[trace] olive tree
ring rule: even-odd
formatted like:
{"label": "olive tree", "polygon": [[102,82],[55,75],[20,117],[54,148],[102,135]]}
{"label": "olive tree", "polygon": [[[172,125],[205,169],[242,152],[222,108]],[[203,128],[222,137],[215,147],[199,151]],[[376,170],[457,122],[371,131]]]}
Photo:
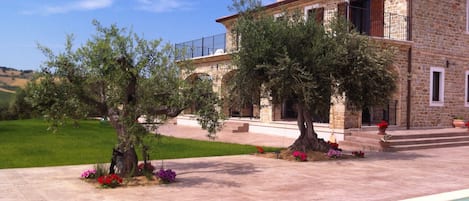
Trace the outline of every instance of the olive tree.
{"label": "olive tree", "polygon": [[313,119],[313,114],[327,114],[334,97],[344,101],[347,106],[358,109],[362,107],[384,103],[389,100],[395,88],[395,76],[389,67],[393,56],[393,49],[384,47],[372,42],[369,37],[358,34],[346,20],[337,16],[325,25],[315,20],[314,15],[307,19],[299,12],[286,11],[282,18],[275,19],[259,6],[261,2],[254,0],[234,0],[233,8],[238,12],[238,17],[233,25],[232,34],[238,38],[239,49],[233,54],[234,62],[238,70],[234,80],[234,88],[244,97],[249,97],[253,88],[262,88],[267,95],[273,97],[273,101],[279,103],[285,100],[293,100],[297,108],[297,123],[301,136],[289,147],[294,150],[312,150],[325,151],[329,150],[329,145],[318,138],[314,130]]}
{"label": "olive tree", "polygon": [[142,138],[149,133],[137,120],[143,117],[148,124],[156,126],[171,117],[175,117],[195,102],[201,105],[198,112],[200,125],[211,133],[215,133],[219,126],[218,97],[213,91],[209,80],[205,80],[189,83],[184,80],[181,73],[192,70],[190,62],[175,59],[177,53],[171,44],[163,44],[161,40],[147,40],[124,28],[119,28],[115,25],[106,28],[96,21],[92,21],[97,31],[95,35],[79,48],[73,48],[73,36],[68,36],[64,51],[58,54],[54,53],[50,48],[38,46],[48,58],[31,87],[28,97],[34,108],[38,110],[52,123],[52,127],[56,127],[67,119],[78,119],[90,116],[91,113],[108,118],[110,123],[116,130],[118,142],[115,149],[121,156],[115,163],[121,164],[120,175],[133,175],[138,161],[135,148],[142,145]]}

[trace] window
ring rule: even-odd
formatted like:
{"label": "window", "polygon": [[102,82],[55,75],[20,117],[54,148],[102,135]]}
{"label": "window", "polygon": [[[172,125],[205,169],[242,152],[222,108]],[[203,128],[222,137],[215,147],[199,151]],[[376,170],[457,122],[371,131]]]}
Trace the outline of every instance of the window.
{"label": "window", "polygon": [[384,0],[351,0],[348,2],[343,2],[338,4],[338,14],[348,19],[353,25],[357,32],[367,35],[380,37],[384,37]]}
{"label": "window", "polygon": [[283,13],[280,13],[274,14],[274,18],[275,20],[279,20],[280,21],[285,19],[285,13],[281,12]]}
{"label": "window", "polygon": [[444,72],[445,74],[444,68],[438,67],[431,67],[430,72],[430,106],[443,106],[444,104]]}
{"label": "window", "polygon": [[469,71],[466,71],[465,74],[465,107],[469,107]]}
{"label": "window", "polygon": [[316,4],[314,5],[313,5],[305,7],[304,12],[305,16],[305,20],[306,20],[310,17],[314,15],[314,18],[318,23],[323,24],[324,20],[324,8],[318,6],[320,5]]}

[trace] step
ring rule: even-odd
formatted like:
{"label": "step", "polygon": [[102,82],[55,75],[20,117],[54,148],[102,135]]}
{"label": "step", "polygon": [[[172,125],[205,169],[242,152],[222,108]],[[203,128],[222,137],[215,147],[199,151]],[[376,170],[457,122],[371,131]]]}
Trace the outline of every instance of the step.
{"label": "step", "polygon": [[348,138],[353,136],[354,137],[359,137],[373,139],[379,140],[380,139],[384,136],[382,135],[378,135],[377,133],[373,134],[375,133],[361,132],[353,132],[349,135],[345,136],[346,141]]}
{"label": "step", "polygon": [[422,149],[441,148],[448,147],[465,146],[469,146],[469,141],[464,141],[466,142],[452,142],[440,143],[422,144],[412,145],[392,146],[386,149],[385,151],[398,151],[415,150]]}
{"label": "step", "polygon": [[450,137],[463,136],[468,136],[469,138],[469,133],[467,132],[453,132],[449,133],[431,133],[413,134],[390,134],[392,137],[392,139],[412,139],[431,138]]}
{"label": "step", "polygon": [[247,132],[249,131],[249,124],[247,123],[230,122],[226,122],[223,126],[224,131],[225,130],[228,130],[234,133],[238,133]]}
{"label": "step", "polygon": [[373,142],[373,144],[357,142],[344,141],[340,141],[342,142],[339,142],[339,148],[340,148],[344,150],[355,151],[383,151],[383,148],[378,144],[380,143],[374,144]]}
{"label": "step", "polygon": [[469,136],[455,136],[453,137],[443,137],[429,138],[409,139],[398,139],[392,138],[388,141],[390,142],[391,146],[408,145],[428,144],[440,143],[453,142],[469,142]]}
{"label": "step", "polygon": [[380,138],[369,138],[365,137],[351,136],[347,136],[345,140],[345,141],[350,142],[363,143],[379,145],[380,140],[382,137],[381,135]]}

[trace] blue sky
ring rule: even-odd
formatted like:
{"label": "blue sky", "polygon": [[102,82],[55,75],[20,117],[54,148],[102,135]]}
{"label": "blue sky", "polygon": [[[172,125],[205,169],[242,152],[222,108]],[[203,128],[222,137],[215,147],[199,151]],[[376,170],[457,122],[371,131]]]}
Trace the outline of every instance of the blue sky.
{"label": "blue sky", "polygon": [[[94,34],[95,30],[91,23],[94,18],[106,26],[116,24],[120,27],[132,28],[134,32],[150,40],[161,38],[166,42],[177,43],[226,32],[224,26],[215,22],[216,18],[232,14],[227,7],[232,4],[232,0],[0,0],[0,65],[20,69],[38,70],[40,66],[46,59],[37,47],[38,43],[52,49],[56,52],[61,51],[64,46],[66,35],[72,33],[75,37],[75,47],[79,46]],[[270,4],[276,0],[263,0],[263,4]]]}

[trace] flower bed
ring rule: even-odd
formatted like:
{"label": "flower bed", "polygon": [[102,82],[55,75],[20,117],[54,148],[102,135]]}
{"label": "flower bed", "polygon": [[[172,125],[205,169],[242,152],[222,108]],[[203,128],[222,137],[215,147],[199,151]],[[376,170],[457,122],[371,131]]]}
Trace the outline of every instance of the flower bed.
{"label": "flower bed", "polygon": [[91,169],[84,171],[81,175],[81,179],[98,187],[103,188],[115,188],[121,186],[127,186],[125,187],[134,186],[138,186],[155,185],[163,183],[165,184],[172,183],[176,181],[176,172],[170,169],[161,169],[157,172],[153,173],[154,166],[149,163],[147,163],[146,167],[141,163],[138,168],[138,173],[147,172],[151,174],[141,174],[138,176],[126,178],[122,178],[116,174],[110,174],[106,173],[102,174],[102,169],[97,170],[95,169]]}

